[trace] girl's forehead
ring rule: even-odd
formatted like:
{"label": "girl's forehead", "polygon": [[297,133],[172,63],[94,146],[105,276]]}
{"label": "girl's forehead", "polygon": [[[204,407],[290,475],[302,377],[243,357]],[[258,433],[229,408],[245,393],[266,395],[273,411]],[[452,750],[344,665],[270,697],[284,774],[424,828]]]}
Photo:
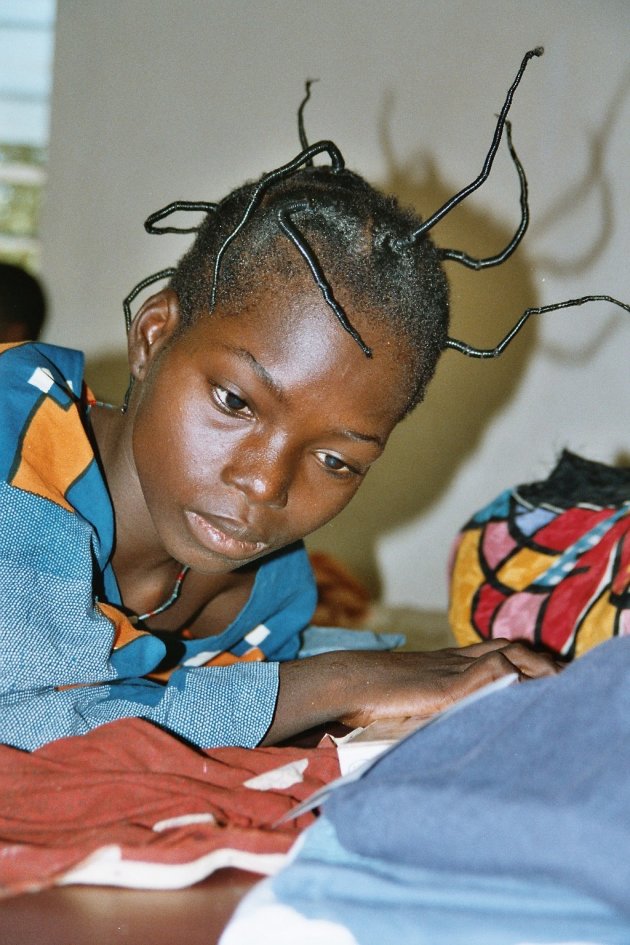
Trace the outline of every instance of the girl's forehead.
{"label": "girl's forehead", "polygon": [[[221,335],[238,333],[269,347],[274,345],[279,353],[286,353],[287,349],[301,347],[306,339],[319,350],[338,347],[341,341],[351,340],[331,311],[317,287],[307,279],[293,279],[288,282],[276,274],[268,274],[254,289],[224,303],[220,299],[214,311],[202,318],[211,333]],[[372,321],[362,309],[358,301],[352,308],[364,325]]]}
{"label": "girl's forehead", "polygon": [[410,395],[412,366],[409,346],[382,319],[362,310],[353,311],[353,320],[374,353],[368,358],[331,312],[316,287],[308,285],[304,288],[267,283],[239,304],[217,305],[215,311],[200,318],[190,339],[193,344],[224,352],[236,363],[267,379],[267,385],[297,397],[316,390],[324,403],[332,393],[344,401],[351,397],[358,398],[357,405],[368,414],[374,414],[374,406],[385,399],[389,403],[385,413],[399,418],[404,412]]}

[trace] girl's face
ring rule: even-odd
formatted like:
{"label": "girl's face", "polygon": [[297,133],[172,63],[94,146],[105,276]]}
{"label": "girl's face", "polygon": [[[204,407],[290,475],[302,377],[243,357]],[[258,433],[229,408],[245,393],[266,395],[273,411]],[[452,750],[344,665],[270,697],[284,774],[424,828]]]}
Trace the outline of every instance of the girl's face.
{"label": "girl's face", "polygon": [[131,408],[133,457],[144,499],[161,544],[171,557],[203,573],[225,573],[296,541],[329,521],[345,507],[382,451],[391,432],[404,411],[409,391],[409,359],[405,344],[371,320],[352,314],[352,321],[374,353],[369,360],[342,328],[314,286],[302,290],[273,284],[237,309],[218,307],[181,334],[176,332],[179,317],[174,293],[166,291],[155,296],[139,314],[131,339],[131,362],[137,381]]}

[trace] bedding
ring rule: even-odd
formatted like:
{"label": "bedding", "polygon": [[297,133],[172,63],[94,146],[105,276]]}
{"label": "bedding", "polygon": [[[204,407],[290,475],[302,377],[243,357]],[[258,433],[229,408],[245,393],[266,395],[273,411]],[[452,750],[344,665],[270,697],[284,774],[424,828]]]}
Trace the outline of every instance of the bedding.
{"label": "bedding", "polygon": [[507,945],[574,942],[625,945],[630,941],[630,780],[627,773],[630,744],[630,638],[618,638],[601,645],[558,675],[498,689],[419,730],[376,761],[362,776],[335,788],[323,804],[323,815],[302,836],[287,866],[247,895],[221,939],[221,945],[242,945],[258,927],[257,943],[307,942],[311,945],[377,945],[394,940],[401,945]]}
{"label": "bedding", "polygon": [[77,737],[65,738],[30,753],[0,745],[0,896],[41,889],[55,884],[92,883],[151,889],[179,888],[198,881],[223,866],[237,866],[263,875],[278,869],[301,830],[315,819],[311,813],[278,827],[273,826],[282,815],[340,773],[335,747],[197,750],[142,719],[124,719]]}

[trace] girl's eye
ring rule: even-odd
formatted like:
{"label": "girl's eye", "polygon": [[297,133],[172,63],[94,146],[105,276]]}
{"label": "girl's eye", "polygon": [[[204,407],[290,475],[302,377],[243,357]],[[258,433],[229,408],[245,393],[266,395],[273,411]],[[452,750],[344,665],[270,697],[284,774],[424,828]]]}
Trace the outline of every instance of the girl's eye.
{"label": "girl's eye", "polygon": [[219,385],[215,385],[214,390],[215,396],[222,409],[229,413],[244,414],[249,415],[251,412],[245,400],[230,390]]}
{"label": "girl's eye", "polygon": [[359,471],[350,466],[336,455],[323,452],[318,452],[317,455],[319,460],[326,469],[334,473],[348,476],[359,475]]}

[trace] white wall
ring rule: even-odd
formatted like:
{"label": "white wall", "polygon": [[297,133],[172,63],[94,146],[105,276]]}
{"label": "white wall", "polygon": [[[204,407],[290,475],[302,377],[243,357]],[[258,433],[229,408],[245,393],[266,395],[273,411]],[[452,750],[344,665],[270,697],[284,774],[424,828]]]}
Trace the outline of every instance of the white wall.
{"label": "white wall", "polygon": [[[547,54],[529,67],[513,109],[514,139],[529,176],[533,223],[523,246],[509,264],[494,273],[470,274],[453,267],[453,335],[492,345],[525,307],[598,291],[630,300],[626,254],[629,243],[630,5],[627,1],[473,0],[257,0],[59,0],[58,37],[53,105],[50,181],[43,225],[44,271],[55,308],[46,339],[83,348],[90,356],[95,387],[108,396],[123,388],[121,299],[140,277],[173,263],[186,246],[185,238],[145,236],[141,225],[147,214],[176,198],[216,200],[234,186],[286,161],[299,150],[295,116],[305,77],[320,77],[306,115],[310,140],[330,137],[340,146],[350,166],[411,202],[425,216],[478,174],[493,131],[494,117],[526,48],[543,43]],[[500,361],[479,363],[448,351],[426,402],[397,432],[390,448],[346,513],[313,538],[313,544],[336,551],[364,577],[380,580],[387,602],[439,609],[446,601],[445,565],[452,536],[468,515],[507,484],[544,476],[562,446],[608,461],[630,450],[627,427],[629,316],[604,304],[555,314],[531,326]],[[518,191],[513,170],[502,154],[488,184],[433,232],[438,244],[492,253],[506,240],[518,217]]]}

